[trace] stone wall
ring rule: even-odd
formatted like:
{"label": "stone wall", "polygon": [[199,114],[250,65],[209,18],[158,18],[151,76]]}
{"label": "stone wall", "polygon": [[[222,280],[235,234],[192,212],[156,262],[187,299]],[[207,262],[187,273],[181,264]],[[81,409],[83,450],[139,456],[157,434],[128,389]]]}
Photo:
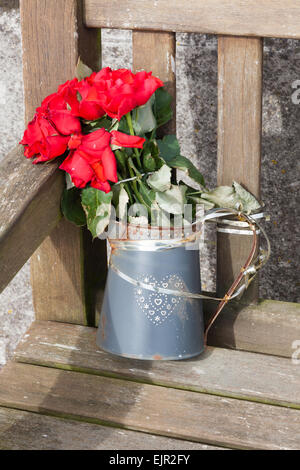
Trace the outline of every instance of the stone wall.
{"label": "stone wall", "polygon": [[[290,40],[266,39],[264,45],[263,143],[262,162],[262,199],[266,205],[266,210],[271,216],[271,220],[267,225],[273,252],[269,264],[261,275],[260,292],[261,297],[292,301],[297,301],[299,288],[296,275],[298,264],[295,221],[297,213],[296,194],[299,184],[297,173],[299,169],[300,119],[300,105],[294,104],[291,99],[293,82],[300,78],[300,45],[298,41]],[[217,40],[213,36],[177,33],[177,104],[178,132],[183,154],[192,158],[205,175],[208,185],[213,187],[216,183],[217,79]],[[0,160],[20,139],[24,128],[23,119],[24,108],[23,101],[19,8],[17,0],[0,0],[0,137]],[[29,265],[28,262],[0,296],[0,364],[4,362],[7,355],[13,348],[34,317],[29,280]],[[131,67],[131,32],[103,30],[103,65],[114,67]],[[204,266],[205,288],[214,288],[214,250],[206,247],[205,254],[212,264]]]}

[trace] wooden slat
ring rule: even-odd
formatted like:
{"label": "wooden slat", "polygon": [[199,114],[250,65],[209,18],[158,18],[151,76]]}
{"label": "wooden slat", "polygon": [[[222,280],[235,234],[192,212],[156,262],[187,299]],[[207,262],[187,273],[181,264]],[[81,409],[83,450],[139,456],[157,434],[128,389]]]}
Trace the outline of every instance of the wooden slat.
{"label": "wooden slat", "polygon": [[34,166],[23,156],[23,147],[19,146],[10,152],[0,163],[0,292],[3,290],[44,239],[53,229],[61,218],[60,207],[60,196],[64,185],[62,173],[57,173],[55,163],[41,166]]}
{"label": "wooden slat", "polygon": [[[257,38],[242,38],[218,37],[218,185],[231,185],[234,180],[241,184],[258,198],[260,197],[260,169],[261,147],[262,85],[262,40]],[[217,289],[219,295],[223,295],[230,286],[248,257],[252,243],[252,236],[218,233],[217,266]],[[258,283],[254,282],[250,287],[244,297],[242,301],[258,301]]]}
{"label": "wooden slat", "polygon": [[86,374],[17,363],[10,363],[0,373],[0,406],[26,410],[68,418],[71,417],[95,423],[116,425],[129,429],[227,447],[249,449],[298,449],[300,444],[299,428],[300,424],[300,411],[285,408],[180,390]]}
{"label": "wooden slat", "polygon": [[[23,55],[23,69],[26,111],[26,119],[29,120],[44,97],[56,90],[58,85],[73,77],[75,73],[75,68],[79,57],[92,68],[98,68],[100,59],[96,30],[89,30],[83,26],[82,17],[82,0],[21,0],[21,12]],[[36,252],[31,261],[32,271],[33,299],[37,318],[72,322],[85,324],[94,320],[88,317],[95,316],[92,307],[95,303],[96,290],[100,289],[99,294],[101,298],[101,287],[92,288],[92,300],[87,299],[84,272],[84,268],[89,273],[89,256],[84,247],[87,237],[82,230],[66,222],[62,221]],[[95,253],[103,251],[102,244],[97,243],[93,245]],[[105,265],[104,261],[100,263],[102,272]],[[92,251],[89,246],[88,252]]]}
{"label": "wooden slat", "polygon": [[187,361],[161,361],[147,362],[122,358],[105,353],[97,348],[95,339],[96,330],[92,328],[46,322],[35,322],[15,353],[15,359],[20,362],[85,372],[102,375],[109,375],[147,383],[154,383],[166,386],[214,394],[294,407],[300,409],[300,368],[295,367],[289,359],[218,348],[209,347],[206,352],[195,359]]}
{"label": "wooden slat", "polygon": [[161,134],[172,134],[176,133],[176,85],[175,62],[175,53],[176,45],[175,34],[171,33],[153,32],[141,32],[133,31],[133,67],[135,71],[143,70],[152,71],[153,75],[159,77],[164,83],[166,88],[173,98],[172,104],[173,114],[173,118],[171,122],[166,125],[160,130]]}
{"label": "wooden slat", "polygon": [[134,450],[221,450],[223,449],[203,444],[153,435],[110,427],[58,418],[22,411],[4,408],[0,408],[0,450]]}
{"label": "wooden slat", "polygon": [[177,0],[161,0],[157,1],[125,0],[85,0],[85,23],[91,27],[99,27],[129,29],[170,31],[179,32],[196,32],[200,33],[248,36],[300,38],[300,4],[294,0],[251,0],[251,2],[240,0],[191,0],[187,3]]}
{"label": "wooden slat", "polygon": [[[209,333],[208,344],[217,346],[286,357],[291,357],[294,351],[292,343],[300,337],[300,304],[268,300],[260,300],[257,305],[251,305],[242,307],[240,304],[230,305],[221,313],[213,327]],[[208,318],[214,310],[214,303],[210,301],[205,304]]]}

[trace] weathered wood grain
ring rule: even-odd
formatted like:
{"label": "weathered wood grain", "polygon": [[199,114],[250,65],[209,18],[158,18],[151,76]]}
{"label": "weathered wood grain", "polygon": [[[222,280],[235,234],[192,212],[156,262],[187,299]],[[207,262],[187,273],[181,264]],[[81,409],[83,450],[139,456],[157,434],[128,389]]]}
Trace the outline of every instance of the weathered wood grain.
{"label": "weathered wood grain", "polygon": [[57,173],[55,163],[42,166],[34,166],[23,156],[23,147],[18,146],[7,155],[0,163],[0,292],[2,291],[44,239],[53,229],[61,219],[60,206],[60,198],[64,183],[62,172]]}
{"label": "weathered wood grain", "polygon": [[145,30],[155,30],[179,32],[196,32],[200,33],[248,36],[300,38],[300,4],[292,0],[253,0],[249,2],[242,0],[190,0],[188,4],[179,0],[165,0],[141,2],[140,0],[123,0],[120,4],[119,0],[85,0],[85,23],[91,27],[98,27]]}
{"label": "weathered wood grain", "polygon": [[[261,152],[262,96],[262,40],[258,38],[248,38],[218,37],[218,185],[231,185],[234,180],[241,184],[255,196],[260,198],[260,166]],[[252,236],[222,233],[218,233],[217,254],[217,289],[220,296],[225,294],[248,257],[252,244]],[[258,301],[258,283],[254,281],[244,296],[243,301]]]}
{"label": "weathered wood grain", "polygon": [[0,373],[0,406],[19,409],[68,418],[72,417],[86,421],[101,424],[105,423],[130,429],[182,439],[234,448],[251,449],[298,449],[300,444],[299,428],[300,424],[300,412],[297,410],[198,393],[110,378],[18,363],[10,363]]}
{"label": "weathered wood grain", "polygon": [[[46,96],[56,90],[58,85],[73,77],[79,55],[86,64],[95,69],[99,68],[100,56],[97,35],[97,30],[89,30],[83,25],[82,16],[82,0],[21,0],[21,11],[23,58],[23,72],[27,121],[31,118],[35,109]],[[85,241],[88,236],[80,229],[63,220],[54,230],[38,249],[31,261],[32,271],[33,298],[37,318],[80,323],[94,323],[94,316],[95,296],[102,296],[100,282],[90,290],[92,298],[88,298],[84,272],[89,272],[90,257],[93,261],[93,253],[99,253],[103,252],[102,244],[98,241],[86,250]],[[105,271],[105,262],[97,268],[98,280]]]}
{"label": "weathered wood grain", "polygon": [[26,121],[30,120],[33,116],[35,109],[47,95],[56,91],[58,85],[74,77],[76,64],[79,56],[92,68],[100,68],[100,53],[96,30],[85,28],[82,20],[83,10],[82,0],[20,0],[20,8],[22,32],[23,60],[23,73],[26,110]]}
{"label": "weathered wood grain", "polygon": [[198,443],[175,439],[122,429],[81,422],[37,414],[23,411],[4,408],[0,408],[0,450],[167,450],[224,450],[224,449]]}
{"label": "weathered wood grain", "polygon": [[172,105],[173,115],[173,119],[159,130],[160,135],[176,133],[176,72],[175,67],[176,41],[174,33],[154,32],[142,31],[144,32],[133,31],[133,35],[132,39],[133,43],[133,67],[136,72],[140,70],[152,71],[153,75],[159,77],[164,83],[167,90],[173,98]]}
{"label": "weathered wood grain", "polygon": [[194,359],[187,361],[158,361],[148,362],[123,358],[111,355],[99,349],[96,344],[96,330],[92,328],[49,322],[35,322],[19,346],[15,354],[15,360],[26,363],[64,369],[87,372],[92,374],[116,376],[131,380],[208,393],[230,397],[234,397],[292,407],[300,408],[300,368],[293,365],[290,359],[219,348],[209,347],[205,353]]}

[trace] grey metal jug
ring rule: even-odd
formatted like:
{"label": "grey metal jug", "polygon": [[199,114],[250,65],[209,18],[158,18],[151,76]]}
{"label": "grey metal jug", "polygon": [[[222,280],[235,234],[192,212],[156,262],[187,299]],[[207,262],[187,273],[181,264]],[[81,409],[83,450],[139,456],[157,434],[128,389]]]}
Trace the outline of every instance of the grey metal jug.
{"label": "grey metal jug", "polygon": [[153,360],[175,360],[184,359],[199,355],[204,349],[204,325],[201,299],[188,299],[172,295],[150,291],[132,283],[129,279],[166,289],[183,291],[200,292],[200,272],[199,249],[188,250],[182,245],[171,249],[151,250],[151,240],[136,241],[137,249],[128,251],[119,247],[112,250],[111,259],[97,335],[97,344],[101,349],[120,356],[138,359]]}

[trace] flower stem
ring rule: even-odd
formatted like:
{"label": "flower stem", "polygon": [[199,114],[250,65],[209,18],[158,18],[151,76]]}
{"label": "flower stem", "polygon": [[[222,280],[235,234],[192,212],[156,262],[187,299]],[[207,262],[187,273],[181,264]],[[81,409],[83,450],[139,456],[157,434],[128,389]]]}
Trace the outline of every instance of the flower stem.
{"label": "flower stem", "polygon": [[[122,184],[124,187],[129,197],[130,204],[133,204],[134,202],[133,196],[132,196],[130,187],[128,183],[122,183]],[[122,180],[123,177],[118,173],[118,179],[121,180]]]}
{"label": "flower stem", "polygon": [[[126,114],[126,118],[130,133],[130,134],[134,136],[135,135],[133,127],[133,125],[132,121],[131,112],[129,112]],[[137,148],[134,148],[134,151],[135,155],[139,168],[142,168],[142,166],[140,158],[140,154]]]}

